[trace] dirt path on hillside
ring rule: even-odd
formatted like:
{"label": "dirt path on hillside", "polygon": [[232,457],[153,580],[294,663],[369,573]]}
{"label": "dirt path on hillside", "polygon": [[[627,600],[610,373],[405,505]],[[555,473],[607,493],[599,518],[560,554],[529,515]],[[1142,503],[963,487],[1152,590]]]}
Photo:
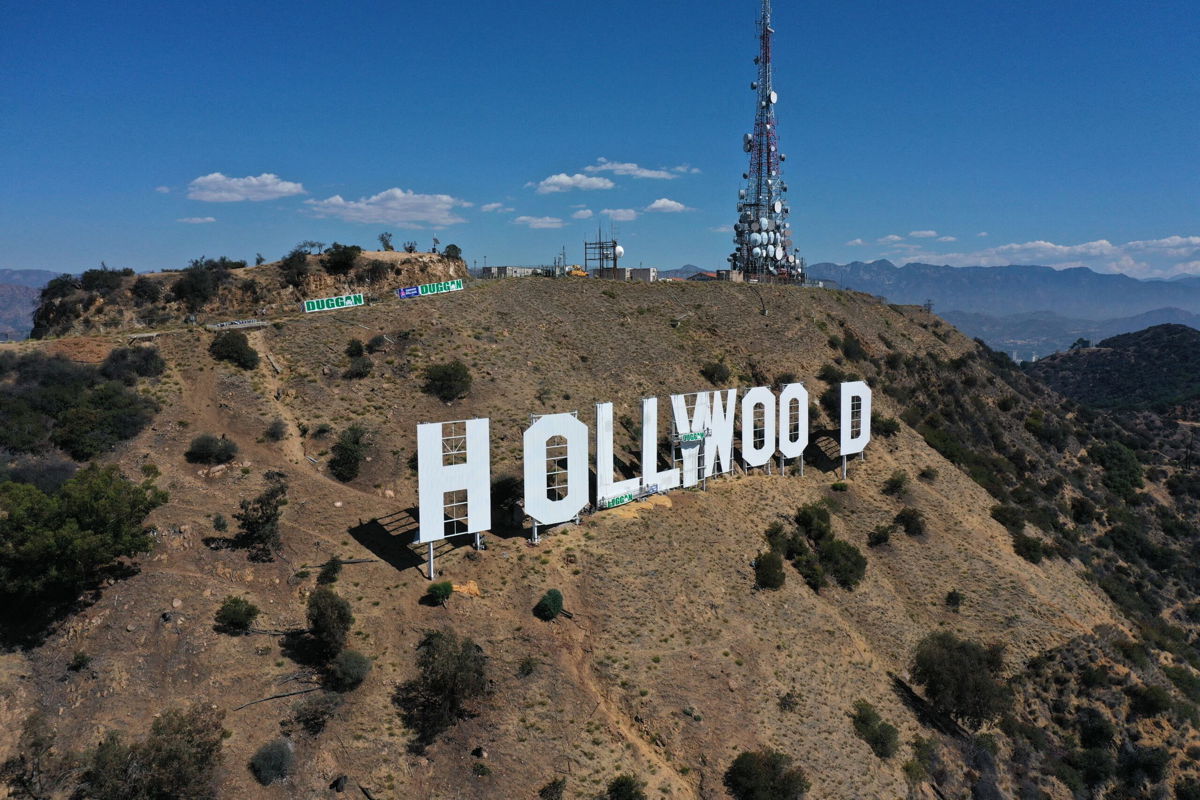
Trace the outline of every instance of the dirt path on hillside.
{"label": "dirt path on hillside", "polygon": [[596,698],[597,706],[593,714],[602,713],[611,729],[616,731],[623,740],[633,745],[636,751],[647,763],[656,766],[655,777],[668,780],[689,797],[698,797],[693,787],[658,750],[654,745],[647,741],[643,732],[636,721],[632,720],[615,704],[611,702],[593,672],[590,659],[591,648],[586,646],[592,635],[585,626],[576,622],[579,632],[573,648],[565,655],[568,669],[577,678],[577,685]]}
{"label": "dirt path on hillside", "polygon": [[[299,421],[283,399],[284,388],[281,373],[277,373],[272,365],[271,360],[280,366],[280,370],[286,370],[286,364],[272,354],[262,328],[249,331],[248,337],[252,346],[262,354],[263,358],[259,367],[266,379],[267,399],[274,409],[278,417],[288,425],[289,434],[279,444],[287,458],[295,464],[308,464],[303,442],[303,438],[300,434]],[[320,470],[313,465],[316,472]]]}

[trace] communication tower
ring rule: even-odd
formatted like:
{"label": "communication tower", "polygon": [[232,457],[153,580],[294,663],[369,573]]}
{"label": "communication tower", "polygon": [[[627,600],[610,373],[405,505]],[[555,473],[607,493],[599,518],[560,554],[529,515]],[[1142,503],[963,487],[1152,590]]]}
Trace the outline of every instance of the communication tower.
{"label": "communication tower", "polygon": [[770,0],[763,0],[758,25],[759,52],[754,61],[758,68],[757,79],[749,84],[758,99],[753,133],[744,133],[743,148],[749,155],[749,169],[743,175],[746,185],[739,191],[738,218],[734,226],[736,250],[728,257],[731,268],[750,280],[804,280],[803,266],[794,252],[786,199],[787,185],[783,180],[781,167],[786,158],[779,150],[775,108],[779,97],[773,87],[771,7]]}
{"label": "communication tower", "polygon": [[610,229],[607,240],[598,228],[596,241],[584,243],[585,257],[584,269],[590,272],[595,269],[595,277],[603,279],[618,279],[618,261],[624,254],[624,249],[620,246]]}

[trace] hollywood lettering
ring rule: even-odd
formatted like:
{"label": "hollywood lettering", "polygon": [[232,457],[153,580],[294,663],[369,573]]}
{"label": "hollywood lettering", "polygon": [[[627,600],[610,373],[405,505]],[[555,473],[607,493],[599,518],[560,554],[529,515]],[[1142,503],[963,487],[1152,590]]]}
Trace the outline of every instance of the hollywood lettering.
{"label": "hollywood lettering", "polygon": [[[745,468],[765,467],[774,458],[799,459],[809,442],[809,394],[802,383],[791,383],[776,392],[767,387],[731,389],[670,396],[670,413],[676,466],[661,470],[658,457],[659,431],[658,397],[642,399],[641,452],[642,476],[621,480],[614,479],[613,403],[597,403],[595,415],[595,498],[589,496],[589,448],[592,431],[573,413],[540,415],[523,433],[524,511],[539,527],[575,520],[591,501],[595,509],[611,508],[659,492],[696,485],[707,477],[729,473],[733,470],[735,415],[741,415],[740,457]],[[429,423],[417,425],[420,543],[432,542],[458,533],[477,533],[491,529],[491,479],[489,419],[479,418],[455,423],[453,438],[447,433],[450,423]],[[843,459],[863,452],[871,437],[871,391],[864,381],[852,381],[840,385],[840,454]],[[546,492],[551,471],[556,473],[558,492]]]}

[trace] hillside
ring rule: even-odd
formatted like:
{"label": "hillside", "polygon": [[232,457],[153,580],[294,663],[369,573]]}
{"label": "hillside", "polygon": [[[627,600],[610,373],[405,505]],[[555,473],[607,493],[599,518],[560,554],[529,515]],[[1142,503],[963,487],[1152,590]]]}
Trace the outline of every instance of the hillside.
{"label": "hillside", "polygon": [[372,301],[391,294],[395,288],[467,277],[466,263],[429,253],[373,252],[353,248],[343,251],[344,258],[337,259],[333,252],[321,255],[296,250],[283,260],[253,266],[225,259],[198,259],[180,271],[136,274],[129,270],[87,270],[79,278],[66,277],[52,282],[43,292],[33,320],[33,338],[84,333],[157,329],[182,324],[191,317],[201,324],[253,317],[272,317],[298,309],[304,299],[329,297],[364,291]]}
{"label": "hillside", "polygon": [[[1193,675],[1196,580],[1163,527],[1186,539],[1190,494],[1175,490],[1176,466],[1165,463],[1132,503],[1102,453],[1139,442],[1103,418],[1089,417],[928,313],[854,293],[729,284],[644,284],[538,279],[470,283],[463,292],[400,301],[383,289],[414,275],[403,271],[372,287],[379,304],[305,316],[273,266],[232,271],[270,292],[256,308],[236,279],[200,309],[201,320],[271,314],[275,323],[247,335],[263,359],[248,371],[210,357],[211,333],[177,323],[182,306],[159,305],[165,326],[155,342],[166,371],[136,384],[159,408],[149,425],[103,458],[169,492],[169,501],[149,514],[156,545],[128,576],[110,578],[35,644],[0,654],[0,761],[15,754],[22,721],[37,709],[52,716],[61,750],[87,751],[110,729],[140,738],[163,711],[196,702],[225,712],[218,797],[317,798],[343,773],[376,798],[526,798],[561,776],[569,797],[592,798],[619,772],[637,775],[653,796],[723,798],[722,776],[739,751],[770,746],[790,755],[808,774],[811,798],[1015,796],[1069,798],[1079,777],[1075,715],[1090,707],[1115,723],[1112,748],[1166,760],[1155,778],[1125,757],[1109,776],[1127,787],[1182,785],[1197,768],[1183,753],[1200,744],[1188,695],[1162,669]],[[633,465],[639,398],[710,388],[700,369],[715,361],[730,367],[729,386],[769,385],[789,374],[806,382],[814,402],[814,439],[804,477],[739,473],[557,527],[535,548],[518,532],[495,532],[480,553],[460,541],[438,547],[441,576],[463,588],[443,607],[427,602],[420,550],[408,546],[417,487],[411,464],[418,422],[491,417],[493,480],[520,474],[520,440],[530,414],[577,410],[590,425],[595,402],[616,403],[619,461]],[[261,788],[245,766],[256,749],[279,735],[296,699],[240,705],[306,685],[308,662],[275,631],[302,628],[317,568],[334,556],[369,561],[345,566],[334,587],[354,608],[353,646],[374,660],[374,670],[331,716],[324,734],[291,733],[297,764],[288,781]],[[1003,647],[1003,673],[1015,700],[1010,712],[979,739],[935,716],[910,687],[913,650],[935,630]],[[487,659],[487,695],[421,754],[410,750],[413,733],[396,705],[425,631],[452,629],[477,641]],[[853,591],[831,582],[817,593],[791,565],[779,591],[755,591],[752,561],[769,547],[763,532],[815,501],[831,509],[833,534],[866,554],[866,574]],[[130,280],[61,324],[80,335],[0,346],[0,353],[58,352],[77,362],[102,362],[140,320]],[[871,382],[880,419],[902,419],[893,436],[880,432],[842,486],[830,448],[835,425],[817,398],[852,372]],[[287,475],[281,553],[273,562],[254,562],[219,525],[268,485],[268,472]],[[862,698],[899,729],[900,753],[882,760],[854,733],[848,714]],[[421,391],[427,367],[461,358],[475,380],[466,396],[448,405]],[[368,430],[368,458],[349,484],[329,475],[332,443],[355,422]],[[262,609],[259,634],[234,637],[214,629],[214,612],[229,595],[245,596]],[[200,433],[224,434],[240,448],[228,466],[189,464],[183,453]],[[927,530],[870,547],[867,537],[908,507],[920,510]],[[529,611],[547,588],[560,588],[572,617],[542,623]],[[378,337],[367,377],[347,379],[349,341]],[[350,279],[313,273],[303,293],[317,297],[351,288]],[[1175,704],[1149,715],[1133,700],[1153,684]],[[274,420],[282,421],[282,440],[266,435]]]}
{"label": "hillside", "polygon": [[1055,355],[1030,366],[1030,372],[1063,394],[1087,405],[1102,408],[1142,409],[1163,411],[1185,419],[1200,420],[1200,331],[1185,325],[1164,324],[1102,340],[1093,346]]}

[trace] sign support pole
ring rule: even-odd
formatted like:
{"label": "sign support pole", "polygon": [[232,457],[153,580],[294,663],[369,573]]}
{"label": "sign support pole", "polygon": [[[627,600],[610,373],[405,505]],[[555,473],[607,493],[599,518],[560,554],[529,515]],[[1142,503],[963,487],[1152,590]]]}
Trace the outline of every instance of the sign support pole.
{"label": "sign support pole", "polygon": [[432,581],[435,577],[434,572],[434,542],[428,542],[428,579]]}
{"label": "sign support pole", "polygon": [[847,459],[844,455],[841,457],[842,463],[842,478],[844,481],[847,477]]}
{"label": "sign support pole", "polygon": [[536,545],[540,543],[539,528],[538,524],[535,520],[532,524],[532,530],[531,543]]}

